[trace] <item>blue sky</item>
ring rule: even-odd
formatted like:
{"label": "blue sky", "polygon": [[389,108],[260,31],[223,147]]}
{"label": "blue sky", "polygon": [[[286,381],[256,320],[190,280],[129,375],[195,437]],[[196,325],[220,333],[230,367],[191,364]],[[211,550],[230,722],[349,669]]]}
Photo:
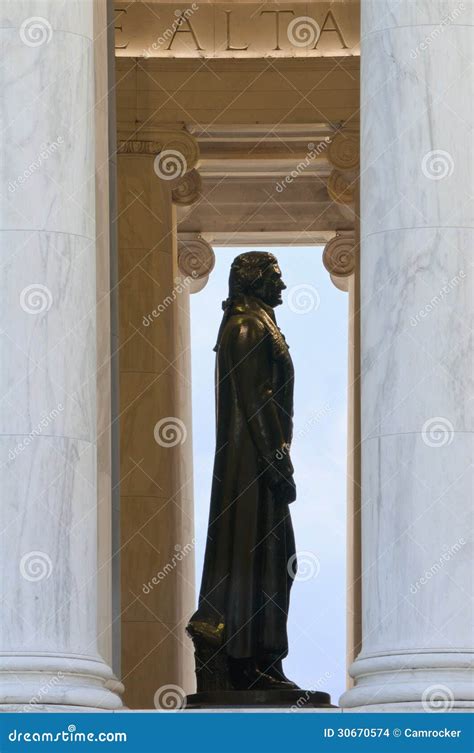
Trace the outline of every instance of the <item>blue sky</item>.
{"label": "blue sky", "polygon": [[[317,689],[330,692],[334,703],[345,689],[346,488],[347,356],[347,294],[335,288],[322,264],[322,249],[314,247],[268,248],[277,256],[287,288],[283,304],[276,309],[277,320],[289,344],[295,368],[295,410],[292,455],[298,494],[297,500],[291,507],[300,571],[292,589],[289,620],[290,653],[284,664],[287,675],[305,689]],[[204,290],[191,296],[194,469],[196,529],[196,574],[199,588],[207,526],[215,442],[214,389],[214,345],[222,313],[221,303],[227,296],[230,264],[235,256],[251,249],[215,248],[216,265]]]}

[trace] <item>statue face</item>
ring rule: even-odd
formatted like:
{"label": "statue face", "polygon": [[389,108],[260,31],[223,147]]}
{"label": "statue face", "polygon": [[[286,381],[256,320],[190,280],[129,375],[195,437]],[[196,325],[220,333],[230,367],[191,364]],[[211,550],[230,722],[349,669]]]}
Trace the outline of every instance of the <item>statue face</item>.
{"label": "statue face", "polygon": [[271,264],[265,271],[260,281],[256,294],[268,305],[275,307],[282,303],[282,299],[281,292],[287,288],[282,279],[281,271],[278,264]]}

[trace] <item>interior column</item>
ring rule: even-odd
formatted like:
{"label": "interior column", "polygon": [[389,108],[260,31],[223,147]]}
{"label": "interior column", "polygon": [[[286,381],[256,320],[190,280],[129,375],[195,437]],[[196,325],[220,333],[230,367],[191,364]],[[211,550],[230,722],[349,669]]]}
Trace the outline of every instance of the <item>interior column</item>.
{"label": "interior column", "polygon": [[194,550],[190,359],[188,296],[192,277],[184,279],[179,270],[176,219],[173,197],[180,177],[184,179],[197,160],[197,144],[185,131],[171,136],[154,132],[148,140],[126,139],[119,142],[118,170],[120,329],[121,503],[122,641],[122,675],[126,690],[125,701],[130,708],[151,708],[179,702],[194,686],[192,644],[183,631],[194,606]]}

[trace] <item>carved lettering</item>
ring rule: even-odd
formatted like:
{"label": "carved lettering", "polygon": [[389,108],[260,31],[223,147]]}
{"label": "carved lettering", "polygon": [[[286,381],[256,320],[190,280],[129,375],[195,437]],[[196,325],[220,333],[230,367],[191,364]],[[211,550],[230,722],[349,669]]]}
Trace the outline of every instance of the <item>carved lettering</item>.
{"label": "carved lettering", "polygon": [[[287,31],[289,23],[296,24],[299,19],[297,11],[287,8],[255,9],[256,4],[248,5],[242,4],[236,15],[233,9],[225,9],[225,5],[215,6],[193,3],[191,8],[173,11],[174,21],[166,27],[165,19],[161,22],[155,13],[151,18],[143,12],[141,3],[122,5],[123,0],[118,0],[115,15],[116,49],[132,56],[159,57],[175,56],[175,41],[178,35],[188,35],[180,40],[189,39],[189,54],[194,57],[196,52],[218,57],[238,57],[240,52],[245,52],[251,49],[261,50],[263,55],[292,49],[295,55],[303,54],[299,47],[306,47],[306,53],[319,55],[322,46],[325,54],[338,54],[338,50],[348,51],[355,41],[346,29],[358,24],[353,12],[347,20],[347,11],[340,16],[348,26],[343,33],[337,12],[327,8],[316,11],[313,23],[318,28],[319,34],[315,40],[309,39],[308,46],[297,43]],[[256,18],[271,14],[275,20],[269,19],[270,26],[265,27],[266,20],[255,24]],[[267,39],[270,34],[270,42],[266,50],[262,50],[262,31]],[[198,22],[190,17],[199,7]],[[312,17],[302,16],[301,20],[310,21]],[[171,3],[166,3],[166,8],[172,8]],[[180,50],[180,54],[186,54],[184,50]],[[319,43],[323,37],[323,46]],[[346,42],[345,33],[349,34]]]}
{"label": "carved lettering", "polygon": [[[316,49],[321,38],[324,33],[336,33],[339,38],[341,45],[342,49],[348,49],[348,45],[346,44],[340,28],[336,20],[332,11],[328,10],[327,14],[321,27],[320,33],[315,45],[313,49]],[[333,24],[333,28],[328,28],[327,24],[330,20]]]}
{"label": "carved lettering", "polygon": [[[201,51],[204,49],[200,45],[195,32],[191,24],[190,20],[186,17],[185,13],[181,13],[178,19],[175,30],[170,40],[167,50],[171,50],[172,44],[178,33],[185,34],[183,33],[191,34],[193,38],[194,42],[196,46],[196,50]],[[185,22],[188,26],[188,28],[180,28]]]}
{"label": "carved lettering", "polygon": [[294,15],[294,10],[263,10],[259,15],[270,14],[275,14],[275,25],[276,41],[276,45],[272,50],[276,51],[282,50],[279,45],[280,39],[280,14],[288,13]]}
{"label": "carved lettering", "polygon": [[244,46],[242,47],[232,46],[231,42],[230,23],[230,18],[232,11],[227,10],[223,12],[226,14],[226,24],[227,38],[227,42],[226,51],[244,51],[248,50],[249,45]]}
{"label": "carved lettering", "polygon": [[[115,44],[115,48],[118,49],[126,49],[128,46],[128,42],[125,44]],[[117,13],[127,14],[127,10],[124,8],[116,8],[115,11]],[[118,31],[123,32],[123,28],[122,25],[118,26],[117,24],[116,26],[114,26],[115,31]]]}

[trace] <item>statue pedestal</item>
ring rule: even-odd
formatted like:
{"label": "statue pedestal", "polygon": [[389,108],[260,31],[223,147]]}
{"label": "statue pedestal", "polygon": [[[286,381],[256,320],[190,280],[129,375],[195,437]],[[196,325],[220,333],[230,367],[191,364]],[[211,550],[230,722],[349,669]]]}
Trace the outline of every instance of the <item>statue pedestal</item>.
{"label": "statue pedestal", "polygon": [[213,709],[236,708],[290,708],[296,710],[311,708],[336,708],[331,703],[330,694],[300,689],[289,689],[287,690],[240,690],[210,691],[200,692],[187,696],[185,709]]}

